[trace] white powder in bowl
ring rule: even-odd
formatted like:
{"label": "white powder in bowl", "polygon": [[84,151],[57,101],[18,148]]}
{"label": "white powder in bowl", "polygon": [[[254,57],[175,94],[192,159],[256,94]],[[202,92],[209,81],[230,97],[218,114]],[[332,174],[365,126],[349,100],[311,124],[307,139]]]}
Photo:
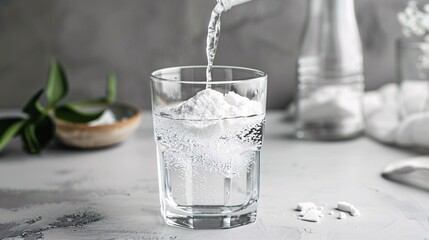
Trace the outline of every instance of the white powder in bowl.
{"label": "white powder in bowl", "polygon": [[96,126],[105,125],[114,124],[117,120],[114,114],[110,109],[106,109],[103,113],[99,118],[89,122],[88,125],[91,126]]}

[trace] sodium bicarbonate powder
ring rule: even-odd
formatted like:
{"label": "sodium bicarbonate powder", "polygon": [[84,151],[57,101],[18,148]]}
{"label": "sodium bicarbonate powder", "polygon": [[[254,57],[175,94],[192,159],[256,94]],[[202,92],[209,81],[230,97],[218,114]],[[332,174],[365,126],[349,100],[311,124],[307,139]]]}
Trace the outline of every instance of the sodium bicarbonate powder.
{"label": "sodium bicarbonate powder", "polygon": [[298,203],[296,209],[296,210],[300,211],[299,216],[298,218],[301,220],[311,222],[319,222],[320,220],[323,216],[322,211],[323,211],[323,207],[318,207],[312,202],[304,202],[302,203]]}
{"label": "sodium bicarbonate powder", "polygon": [[341,201],[337,203],[337,209],[341,211],[350,213],[353,216],[358,216],[360,215],[360,211],[352,204],[344,201]]}
{"label": "sodium bicarbonate powder", "polygon": [[113,124],[118,121],[116,118],[115,114],[110,109],[106,109],[103,113],[99,118],[88,123],[88,125],[93,126],[106,125]]}
{"label": "sodium bicarbonate powder", "polygon": [[241,96],[231,91],[225,94],[215,90],[210,89],[206,89],[197,93],[195,96],[175,107],[167,109],[167,113],[172,117],[177,119],[196,120],[211,120],[235,117],[242,117],[261,114],[263,113],[262,105],[257,101],[251,100],[246,97]]}
{"label": "sodium bicarbonate powder", "polygon": [[250,99],[233,92],[222,93],[212,89],[204,89],[189,99],[176,105],[165,106],[160,109],[155,109],[154,120],[156,138],[167,167],[178,169],[183,172],[191,171],[197,167],[209,172],[219,174],[229,178],[237,177],[247,169],[258,157],[258,153],[261,147],[265,115],[263,105],[258,101]]}
{"label": "sodium bicarbonate powder", "polygon": [[[298,215],[298,219],[303,220],[301,221],[315,222],[319,222],[324,216],[323,212],[324,208],[322,207],[318,207],[312,202],[303,202],[297,204],[296,210],[301,212]],[[345,212],[350,213],[351,216],[358,216],[360,215],[360,211],[352,204],[344,201],[341,201],[337,203],[337,208],[335,209],[339,210],[337,218],[338,219],[342,220],[347,218],[347,216]],[[328,215],[334,215],[334,211],[330,211]]]}

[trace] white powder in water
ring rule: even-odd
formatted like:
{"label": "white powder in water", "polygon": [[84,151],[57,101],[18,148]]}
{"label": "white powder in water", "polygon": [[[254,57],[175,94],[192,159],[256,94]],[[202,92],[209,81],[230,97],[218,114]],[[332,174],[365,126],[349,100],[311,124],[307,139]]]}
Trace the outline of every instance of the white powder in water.
{"label": "white powder in water", "polygon": [[156,137],[167,167],[188,171],[196,167],[201,167],[206,171],[217,173],[230,178],[238,176],[254,161],[262,144],[262,131],[265,117],[263,105],[259,102],[239,95],[233,92],[229,92],[225,94],[212,89],[204,89],[191,98],[175,106],[168,106],[161,109],[155,110],[154,120]]}
{"label": "white powder in water", "polygon": [[233,92],[232,91],[226,94],[210,89],[206,89],[197,93],[195,96],[176,107],[170,108],[167,112],[171,117],[176,119],[197,120],[209,120],[256,115],[263,113],[262,105],[258,102],[239,95]]}

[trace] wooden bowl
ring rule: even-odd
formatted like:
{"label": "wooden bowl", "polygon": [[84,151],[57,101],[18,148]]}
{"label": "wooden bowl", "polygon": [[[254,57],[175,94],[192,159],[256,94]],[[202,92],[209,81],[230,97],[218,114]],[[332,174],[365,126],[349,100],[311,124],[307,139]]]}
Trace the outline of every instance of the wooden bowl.
{"label": "wooden bowl", "polygon": [[93,125],[78,123],[72,123],[55,118],[57,138],[64,144],[72,147],[86,149],[108,147],[119,143],[124,140],[136,130],[140,123],[141,117],[141,110],[137,107],[133,105],[122,103],[114,103],[112,104],[102,104],[95,106],[99,109],[110,109],[118,120],[116,122],[109,124],[97,125]]}

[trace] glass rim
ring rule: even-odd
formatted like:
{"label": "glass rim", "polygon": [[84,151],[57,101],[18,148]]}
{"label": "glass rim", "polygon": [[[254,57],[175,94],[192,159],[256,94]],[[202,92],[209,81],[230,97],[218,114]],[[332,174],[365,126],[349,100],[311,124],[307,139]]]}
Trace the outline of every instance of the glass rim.
{"label": "glass rim", "polygon": [[196,81],[182,80],[163,78],[156,76],[156,74],[165,71],[177,69],[206,69],[207,65],[191,65],[189,66],[181,66],[164,68],[151,72],[150,76],[153,81],[166,82],[180,83],[184,84],[205,85],[209,84],[211,85],[215,85],[230,84],[246,82],[261,79],[267,79],[267,74],[259,70],[250,68],[234,66],[218,65],[214,65],[212,69],[227,69],[242,70],[255,73],[259,76],[248,78],[237,80],[227,80],[217,81],[215,80],[208,83],[205,79],[198,80]]}
{"label": "glass rim", "polygon": [[397,41],[397,45],[400,47],[420,48],[421,46],[425,44],[429,44],[429,41],[425,41],[424,39],[414,38],[398,38]]}

